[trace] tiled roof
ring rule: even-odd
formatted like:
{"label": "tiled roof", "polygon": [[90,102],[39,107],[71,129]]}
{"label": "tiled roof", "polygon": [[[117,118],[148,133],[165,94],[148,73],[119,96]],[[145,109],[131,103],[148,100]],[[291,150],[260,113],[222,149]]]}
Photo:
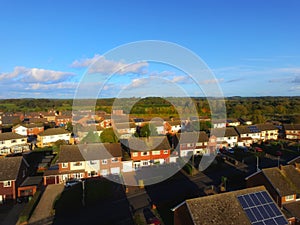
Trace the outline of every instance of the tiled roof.
{"label": "tiled roof", "polygon": [[300,193],[300,172],[292,165],[285,165],[287,166],[282,166],[281,169],[282,174],[286,177],[295,189],[299,195]]}
{"label": "tiled roof", "polygon": [[261,131],[275,130],[279,130],[278,129],[275,125],[269,123],[267,124],[256,124],[255,126]]}
{"label": "tiled roof", "polygon": [[60,148],[59,156],[57,162],[59,163],[72,162],[85,161],[85,160],[82,155],[77,145],[62,145]]}
{"label": "tiled roof", "polygon": [[300,124],[285,124],[283,125],[285,130],[300,130]]}
{"label": "tiled roof", "polygon": [[0,141],[10,140],[15,139],[21,139],[26,137],[19,134],[12,132],[6,132],[4,133],[0,133]]}
{"label": "tiled roof", "polygon": [[291,183],[288,178],[284,176],[281,172],[279,168],[275,167],[273,168],[262,169],[262,171],[263,173],[280,195],[281,196],[285,196],[295,194],[296,192],[295,188]]}
{"label": "tiled roof", "polygon": [[131,151],[142,151],[161,150],[168,150],[171,148],[166,136],[155,136],[157,137],[141,138],[132,138],[128,139],[128,146],[126,147],[129,147]]}
{"label": "tiled roof", "polygon": [[237,197],[240,195],[258,192],[261,191],[266,191],[266,189],[262,186],[235,191],[213,195],[186,200],[186,204],[192,219],[193,223],[196,225],[209,225],[213,224],[224,225],[236,224],[243,225],[249,225],[251,224],[245,212],[241,206]]}
{"label": "tiled roof", "polygon": [[226,137],[232,137],[236,136],[237,138],[238,134],[234,128],[232,127],[227,127],[225,128],[215,128],[213,131],[213,135],[218,136],[216,137],[220,137],[224,135]]}
{"label": "tiled roof", "polygon": [[183,144],[183,143],[187,143],[204,142],[208,142],[209,140],[209,139],[206,133],[202,131],[198,132],[193,132],[177,133],[176,136],[179,141]]}
{"label": "tiled roof", "polygon": [[117,143],[96,143],[94,144],[70,145],[62,145],[61,148],[59,156],[58,163],[71,162],[76,162],[81,161],[108,159],[116,157],[122,157],[122,151],[121,144]]}
{"label": "tiled roof", "polygon": [[122,151],[121,144],[119,143],[95,143],[97,144],[80,145],[79,148],[81,153],[86,160],[108,159],[116,157],[122,157]]}
{"label": "tiled roof", "polygon": [[10,157],[0,158],[0,181],[15,180],[16,180],[18,175],[19,171],[23,158],[24,157],[21,156],[17,157]]}
{"label": "tiled roof", "polygon": [[48,136],[53,135],[66,134],[70,133],[70,132],[64,129],[60,128],[51,128],[49,129],[48,129],[40,133],[39,136]]}

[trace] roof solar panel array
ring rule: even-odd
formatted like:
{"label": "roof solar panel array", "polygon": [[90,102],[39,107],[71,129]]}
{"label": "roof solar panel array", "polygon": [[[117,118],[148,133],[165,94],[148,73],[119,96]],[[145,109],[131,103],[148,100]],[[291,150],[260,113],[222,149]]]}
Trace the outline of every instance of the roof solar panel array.
{"label": "roof solar panel array", "polygon": [[243,209],[247,215],[252,225],[284,225],[288,224],[288,222],[281,212],[278,207],[273,201],[270,196],[266,191],[260,191],[262,192],[257,192],[238,196],[238,199]]}
{"label": "roof solar panel array", "polygon": [[259,133],[260,131],[257,126],[253,125],[252,126],[248,126],[248,127],[250,131],[250,132],[255,133]]}

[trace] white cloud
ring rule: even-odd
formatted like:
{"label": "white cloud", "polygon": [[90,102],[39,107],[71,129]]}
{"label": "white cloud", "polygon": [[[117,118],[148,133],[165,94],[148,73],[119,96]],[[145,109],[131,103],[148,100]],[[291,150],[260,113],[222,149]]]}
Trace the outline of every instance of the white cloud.
{"label": "white cloud", "polygon": [[125,74],[129,73],[144,74],[146,73],[146,68],[149,64],[146,62],[139,62],[132,64],[127,64],[123,62],[119,61],[108,60],[103,56],[97,54],[92,58],[87,58],[79,60],[75,60],[71,65],[71,67],[78,68],[90,67],[88,71],[90,73],[94,73],[113,74],[111,73]]}
{"label": "white cloud", "polygon": [[70,77],[75,75],[74,73],[50,70],[36,68],[16,67],[15,67],[13,71],[9,73],[4,73],[0,74],[0,81],[9,81],[13,80],[14,81],[18,81],[28,83],[55,83],[60,82],[69,78]]}
{"label": "white cloud", "polygon": [[220,79],[209,79],[201,81],[201,84],[211,84],[220,83],[224,81],[224,79],[222,78]]}

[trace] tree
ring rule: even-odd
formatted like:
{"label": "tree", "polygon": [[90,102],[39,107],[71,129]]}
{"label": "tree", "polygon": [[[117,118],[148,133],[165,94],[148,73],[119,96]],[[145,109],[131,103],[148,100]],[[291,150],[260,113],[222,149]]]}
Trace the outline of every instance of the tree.
{"label": "tree", "polygon": [[100,142],[100,138],[98,134],[93,132],[94,131],[89,131],[87,135],[81,140],[81,143],[98,143]]}
{"label": "tree", "polygon": [[100,138],[101,142],[104,143],[118,143],[119,141],[119,140],[113,129],[114,128],[108,128],[106,129],[101,133]]}
{"label": "tree", "polygon": [[73,132],[73,127],[72,122],[68,122],[66,125],[66,129],[71,132]]}
{"label": "tree", "polygon": [[141,137],[145,137],[154,136],[158,135],[157,128],[156,129],[155,125],[151,124],[146,124],[140,128],[139,135]]}

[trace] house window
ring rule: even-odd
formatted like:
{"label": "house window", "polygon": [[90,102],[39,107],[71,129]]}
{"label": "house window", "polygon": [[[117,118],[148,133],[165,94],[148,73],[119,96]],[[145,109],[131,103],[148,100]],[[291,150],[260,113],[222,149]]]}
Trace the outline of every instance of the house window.
{"label": "house window", "polygon": [[164,154],[168,154],[170,152],[168,150],[164,150],[163,153]]}
{"label": "house window", "polygon": [[142,164],[144,165],[142,166],[148,166],[148,161],[144,161]]}
{"label": "house window", "polygon": [[102,159],[102,164],[107,164],[107,160],[105,158],[103,161]]}
{"label": "house window", "polygon": [[67,168],[68,167],[68,163],[62,163],[62,168]]}
{"label": "house window", "polygon": [[111,162],[114,163],[118,162],[118,158],[113,158],[112,157]]}
{"label": "house window", "polygon": [[11,187],[11,181],[4,181],[3,186],[6,187]]}
{"label": "house window", "polygon": [[142,152],[142,156],[148,156],[149,154],[149,152]]}
{"label": "house window", "polygon": [[80,162],[76,162],[72,165],[77,166],[82,166],[82,163]]}
{"label": "house window", "polygon": [[152,151],[152,155],[160,155],[160,151]]}
{"label": "house window", "polygon": [[90,163],[90,165],[96,165],[98,163],[94,160],[91,160]]}
{"label": "house window", "polygon": [[288,195],[290,196],[285,196],[285,201],[290,201],[294,200],[294,195]]}
{"label": "house window", "polygon": [[133,152],[132,155],[133,157],[137,157],[138,156],[138,152]]}

